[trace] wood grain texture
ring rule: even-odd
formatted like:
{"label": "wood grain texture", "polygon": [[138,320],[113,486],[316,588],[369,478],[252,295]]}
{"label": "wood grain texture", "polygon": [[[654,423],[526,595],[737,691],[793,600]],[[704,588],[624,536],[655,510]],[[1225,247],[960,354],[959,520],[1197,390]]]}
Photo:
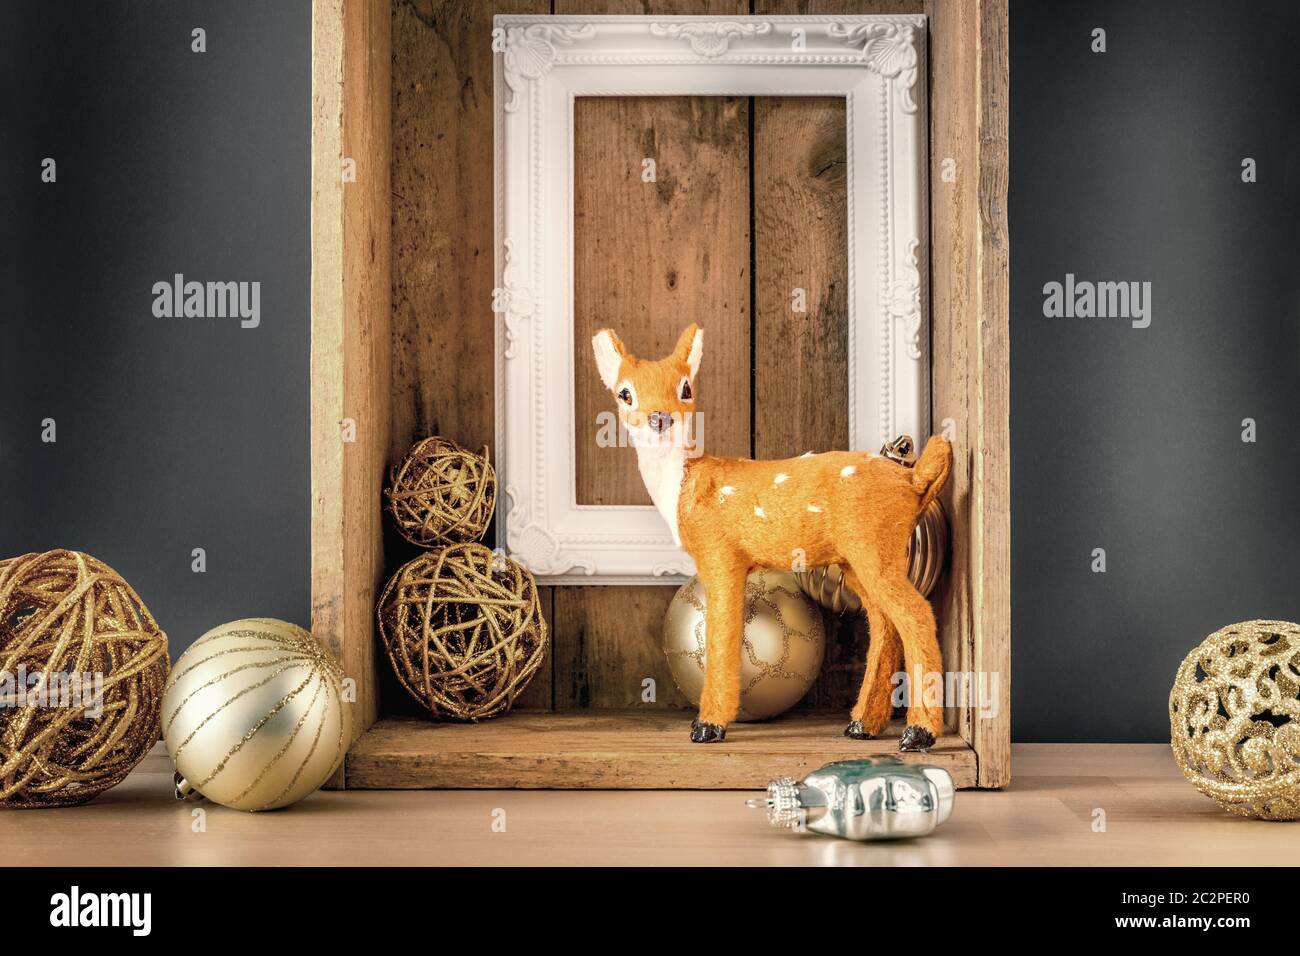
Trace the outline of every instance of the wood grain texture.
{"label": "wood grain texture", "polygon": [[[676,687],[662,649],[661,626],[676,589],[671,587],[556,587],[553,617],[563,629],[562,636],[553,642],[554,666],[554,707],[559,708],[627,708],[631,707],[688,708],[692,706]],[[655,703],[642,705],[643,683],[647,679],[653,679]]]}
{"label": "wood grain texture", "polygon": [[976,461],[972,512],[977,544],[970,573],[977,587],[976,610],[981,629],[974,645],[975,670],[1001,674],[996,714],[975,721],[974,743],[980,755],[979,784],[985,787],[1003,787],[1010,781],[1010,492],[1009,439],[1010,388],[1009,377],[1009,239],[1007,217],[1009,169],[1008,132],[1009,47],[1006,0],[981,0],[979,39],[979,296],[978,351],[975,363],[980,382],[976,412],[980,453]]}
{"label": "wood grain texture", "polygon": [[[875,15],[922,13],[924,0],[754,0],[752,12],[757,15]],[[965,2],[965,0],[953,0],[953,2]]]}
{"label": "wood grain texture", "polygon": [[[642,710],[535,713],[515,712],[479,725],[382,720],[355,744],[347,760],[348,786],[365,789],[458,788],[587,789],[758,789],[776,776],[802,776],[831,761],[873,754],[897,753],[896,740],[856,741],[842,737],[843,715],[789,715],[767,723],[735,725],[723,745],[703,746],[689,742],[689,717],[680,713]],[[948,768],[959,788],[975,785],[975,757],[968,744],[956,736],[942,737],[929,754],[900,754],[904,759]],[[895,738],[902,726],[891,728]]]}
{"label": "wood grain texture", "polygon": [[[390,85],[389,12],[381,0],[345,4],[336,0],[317,0],[313,7],[312,324],[312,630],[341,660],[345,676],[357,682],[352,731],[360,735],[378,716],[375,647],[370,635],[374,598],[382,578],[384,557],[380,496],[390,427],[389,274],[391,258],[388,208],[391,143],[387,92]],[[345,159],[354,162],[355,178],[343,176]],[[349,421],[354,428],[355,441],[344,428]],[[341,785],[341,772],[330,783]]]}
{"label": "wood grain texture", "polygon": [[[974,353],[969,349],[971,328],[978,323],[974,285],[978,265],[975,253],[979,161],[975,111],[976,91],[975,6],[938,0],[927,5],[930,37],[930,145],[931,383],[933,428],[949,435],[954,447],[954,465],[943,498],[951,523],[950,565],[935,598],[945,668],[962,672],[974,670],[973,644],[976,632],[970,576],[963,570],[971,567],[971,484],[973,477],[971,403],[974,396]],[[974,741],[973,714],[969,709],[948,707],[945,718],[966,740]],[[956,179],[944,182],[944,166],[951,159]]]}
{"label": "wood grain texture", "polygon": [[494,276],[493,90],[492,17],[496,13],[548,14],[547,0],[487,2],[480,0],[396,0],[393,5],[392,154],[394,421],[391,457],[397,459],[416,439],[437,434],[477,450],[494,442],[493,318],[490,307]]}
{"label": "wood grain texture", "polygon": [[847,155],[844,99],[763,97],[755,99],[754,134],[754,453],[756,458],[778,458],[848,448]]}

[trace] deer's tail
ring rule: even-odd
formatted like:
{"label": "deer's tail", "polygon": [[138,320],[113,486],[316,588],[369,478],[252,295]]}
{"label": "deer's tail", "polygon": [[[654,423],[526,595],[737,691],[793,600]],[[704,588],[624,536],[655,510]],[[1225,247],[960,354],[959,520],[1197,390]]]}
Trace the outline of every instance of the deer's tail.
{"label": "deer's tail", "polygon": [[913,470],[912,483],[913,490],[922,497],[917,510],[922,512],[942,490],[947,481],[953,460],[951,444],[944,438],[939,436],[931,436]]}

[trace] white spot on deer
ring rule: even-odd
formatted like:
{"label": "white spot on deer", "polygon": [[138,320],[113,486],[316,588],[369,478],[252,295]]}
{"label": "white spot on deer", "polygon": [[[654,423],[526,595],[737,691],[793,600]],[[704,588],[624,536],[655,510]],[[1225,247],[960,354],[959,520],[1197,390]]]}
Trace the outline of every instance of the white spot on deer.
{"label": "white spot on deer", "polygon": [[774,484],[779,485],[789,479],[789,475],[785,473],[778,473],[774,478]]}
{"label": "white spot on deer", "polygon": [[804,453],[800,457],[804,458],[813,456],[815,453],[810,450]]}
{"label": "white spot on deer", "polygon": [[718,492],[719,500],[724,502],[726,498],[735,493],[735,487],[727,485],[720,488]]}
{"label": "white spot on deer", "polygon": [[759,518],[765,518],[766,516],[764,510],[760,507],[756,506],[754,509],[754,514]]}
{"label": "white spot on deer", "polygon": [[851,476],[856,473],[856,467],[851,465],[842,468],[840,472],[841,477],[846,478]]}
{"label": "white spot on deer", "polygon": [[807,506],[807,511],[811,513],[822,513],[823,509],[816,505],[811,504]]}

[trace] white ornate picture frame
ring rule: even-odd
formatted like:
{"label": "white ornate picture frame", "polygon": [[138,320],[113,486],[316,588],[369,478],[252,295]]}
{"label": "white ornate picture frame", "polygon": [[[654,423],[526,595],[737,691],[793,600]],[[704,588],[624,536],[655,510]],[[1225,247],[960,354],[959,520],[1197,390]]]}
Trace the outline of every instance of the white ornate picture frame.
{"label": "white ornate picture frame", "polygon": [[724,17],[500,16],[494,18],[497,280],[492,306],[496,315],[497,533],[499,545],[547,584],[676,584],[695,569],[653,506],[579,505],[576,494],[573,240],[574,104],[582,96],[843,96],[847,126],[849,429],[851,448],[874,451],[898,434],[929,435],[929,370],[925,17],[917,15]]}

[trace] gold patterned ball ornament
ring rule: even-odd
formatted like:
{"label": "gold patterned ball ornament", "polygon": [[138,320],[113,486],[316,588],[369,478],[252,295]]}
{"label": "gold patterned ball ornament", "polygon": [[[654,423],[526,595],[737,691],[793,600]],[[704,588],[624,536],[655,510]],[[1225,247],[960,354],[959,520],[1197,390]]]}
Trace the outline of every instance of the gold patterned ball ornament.
{"label": "gold patterned ball ornament", "polygon": [[491,717],[507,711],[538,670],[545,655],[548,634],[534,577],[521,564],[478,543],[466,543],[419,555],[399,569],[382,592],[377,612],[380,634],[398,679],[409,693],[435,716],[469,720]]}
{"label": "gold patterned ball ornament", "polygon": [[1217,801],[1222,808],[1237,815],[1273,820],[1300,820],[1300,679],[1300,625],[1287,622],[1258,620],[1231,625],[1210,635],[1186,657],[1179,668],[1169,700],[1171,743],[1176,762],[1186,778],[1201,792]]}
{"label": "gold patterned ball ornament", "polygon": [[[741,684],[739,721],[771,718],[789,709],[805,695],[820,673],[825,647],[824,623],[821,611],[800,589],[792,573],[778,570],[761,570],[750,574],[745,587],[744,635],[741,656]],[[706,590],[696,576],[681,586],[670,605],[663,624],[663,647],[674,681],[691,703],[698,705],[703,690],[706,654]]]}
{"label": "gold patterned ball ornament", "polygon": [[178,771],[177,796],[199,795],[230,808],[251,811],[271,810],[295,803],[318,789],[340,765],[350,740],[351,704],[344,701],[342,670],[335,659],[309,632],[295,625],[274,619],[258,618],[233,621],[208,631],[178,658],[163,697],[163,731],[166,748]]}
{"label": "gold patterned ball ornament", "polygon": [[167,639],[133,588],[111,568],[86,553],[55,549],[0,561],[0,806],[16,808],[54,807],[81,804],[118,783],[144,758],[158,738],[162,689],[168,673]]}
{"label": "gold patterned ball ornament", "polygon": [[414,545],[426,547],[479,540],[485,533],[493,514],[496,498],[496,476],[486,448],[477,455],[444,438],[429,437],[415,444],[404,459],[390,470],[390,486],[385,491],[389,511],[399,532]]}
{"label": "gold patterned ball ornament", "polygon": [[[920,593],[928,597],[936,587],[945,567],[949,546],[949,524],[942,505],[938,500],[932,500],[918,518],[909,546],[909,578]],[[815,602],[837,614],[858,614],[862,609],[861,599],[846,583],[839,565],[832,564],[795,573],[800,586]],[[911,437],[903,435],[881,448],[882,456],[910,467],[914,462],[914,447]]]}

